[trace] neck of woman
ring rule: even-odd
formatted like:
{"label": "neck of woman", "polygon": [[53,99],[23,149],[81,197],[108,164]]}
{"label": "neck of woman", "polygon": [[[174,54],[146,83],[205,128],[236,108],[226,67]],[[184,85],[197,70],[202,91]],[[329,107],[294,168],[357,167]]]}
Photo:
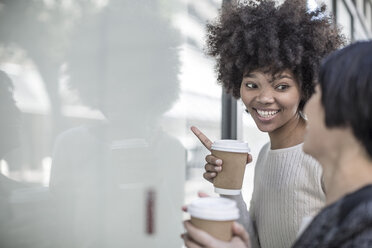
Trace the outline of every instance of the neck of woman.
{"label": "neck of woman", "polygon": [[340,145],[341,149],[327,149],[324,156],[317,159],[323,167],[323,173],[326,195],[326,204],[328,205],[333,203],[340,199],[344,196],[357,190],[369,184],[372,184],[372,162],[366,151],[359,142],[355,140],[351,141],[346,137],[344,141],[339,143],[345,143]]}
{"label": "neck of woman", "polygon": [[297,145],[304,142],[304,136],[306,129],[306,121],[298,114],[293,118],[281,127],[269,133],[270,140],[271,144],[271,149],[279,149],[291,147]]}

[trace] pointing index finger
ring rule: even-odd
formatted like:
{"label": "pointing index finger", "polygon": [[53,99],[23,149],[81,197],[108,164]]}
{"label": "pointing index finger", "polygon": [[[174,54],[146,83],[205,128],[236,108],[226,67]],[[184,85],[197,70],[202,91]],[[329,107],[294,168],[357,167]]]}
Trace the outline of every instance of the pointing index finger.
{"label": "pointing index finger", "polygon": [[192,125],[191,130],[197,137],[205,147],[209,150],[211,150],[212,142],[209,138],[202,133],[199,129],[194,126],[193,127]]}

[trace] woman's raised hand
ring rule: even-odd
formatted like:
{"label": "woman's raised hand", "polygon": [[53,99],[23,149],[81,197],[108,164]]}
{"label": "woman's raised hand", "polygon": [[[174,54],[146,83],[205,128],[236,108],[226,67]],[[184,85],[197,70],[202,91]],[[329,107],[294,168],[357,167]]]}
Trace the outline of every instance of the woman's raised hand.
{"label": "woman's raised hand", "polygon": [[[203,175],[204,178],[210,182],[213,182],[213,180],[220,171],[222,171],[222,167],[223,161],[220,159],[210,154],[211,155],[207,155],[205,159],[207,163],[205,165],[205,172]],[[192,125],[191,130],[206,148],[210,151],[211,151],[211,147],[213,142],[196,127]],[[247,163],[249,163],[252,161],[252,157],[249,153],[247,159]]]}
{"label": "woman's raised hand", "polygon": [[[203,175],[204,178],[210,182],[213,182],[214,177],[222,170],[222,160],[217,158],[211,154],[206,156],[205,160],[206,160],[207,164],[205,164],[205,172]],[[196,127],[192,125],[191,130],[206,148],[210,151],[211,151],[211,147],[213,142]]]}

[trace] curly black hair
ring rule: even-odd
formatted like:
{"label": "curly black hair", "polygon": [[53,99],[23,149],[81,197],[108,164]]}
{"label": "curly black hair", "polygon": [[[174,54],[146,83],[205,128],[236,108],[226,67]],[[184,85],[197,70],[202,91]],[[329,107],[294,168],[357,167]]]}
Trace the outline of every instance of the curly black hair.
{"label": "curly black hair", "polygon": [[278,6],[273,0],[266,0],[258,1],[249,0],[222,9],[218,18],[213,22],[207,23],[207,54],[215,57],[217,61],[216,68],[218,82],[222,84],[226,91],[236,98],[240,98],[240,89],[243,73],[259,69],[266,69],[274,75],[286,69],[291,70],[300,86],[302,94],[298,110],[302,110],[306,102],[314,92],[314,88],[321,59],[345,43],[345,39],[331,16],[326,13],[326,8],[324,4],[313,11],[306,10],[306,1],[298,0],[286,0],[283,4]]}

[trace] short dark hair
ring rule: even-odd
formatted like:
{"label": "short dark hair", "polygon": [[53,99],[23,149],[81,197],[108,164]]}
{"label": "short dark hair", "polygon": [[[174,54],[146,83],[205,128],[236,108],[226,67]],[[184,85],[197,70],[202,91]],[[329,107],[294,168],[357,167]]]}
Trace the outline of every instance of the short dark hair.
{"label": "short dark hair", "polygon": [[222,84],[227,92],[231,92],[234,97],[240,98],[240,89],[243,73],[259,69],[268,69],[274,75],[286,69],[291,70],[300,86],[302,99],[299,106],[300,111],[314,91],[321,59],[344,44],[344,38],[331,17],[326,14],[326,8],[325,4],[313,11],[308,11],[306,7],[306,1],[300,0],[286,0],[280,7],[272,0],[263,0],[259,2],[251,0],[224,8],[217,20],[207,25],[207,53],[217,59],[216,69],[218,82]]}
{"label": "short dark hair", "polygon": [[354,135],[360,141],[372,159],[372,41],[361,41],[350,45],[328,56],[322,63],[319,74],[319,81],[322,92],[322,98],[321,100],[325,110],[325,122],[327,127],[351,127]]}

